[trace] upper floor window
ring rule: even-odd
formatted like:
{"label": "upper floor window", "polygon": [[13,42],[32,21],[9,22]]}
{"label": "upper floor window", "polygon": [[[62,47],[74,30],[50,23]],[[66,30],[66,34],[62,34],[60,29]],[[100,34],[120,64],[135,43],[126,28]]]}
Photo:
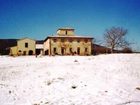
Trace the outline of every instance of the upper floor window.
{"label": "upper floor window", "polygon": [[25,43],[25,48],[28,48],[28,43]]}
{"label": "upper floor window", "polygon": [[66,30],[65,32],[66,36],[68,33]]}
{"label": "upper floor window", "polygon": [[78,39],[77,42],[80,43],[80,39]]}
{"label": "upper floor window", "polygon": [[88,41],[88,39],[85,39],[85,43],[89,42]]}
{"label": "upper floor window", "polygon": [[58,39],[53,39],[53,42],[56,42],[57,40]]}
{"label": "upper floor window", "polygon": [[73,42],[73,39],[69,39],[69,42]]}
{"label": "upper floor window", "polygon": [[66,40],[63,38],[62,37],[61,42],[64,42]]}

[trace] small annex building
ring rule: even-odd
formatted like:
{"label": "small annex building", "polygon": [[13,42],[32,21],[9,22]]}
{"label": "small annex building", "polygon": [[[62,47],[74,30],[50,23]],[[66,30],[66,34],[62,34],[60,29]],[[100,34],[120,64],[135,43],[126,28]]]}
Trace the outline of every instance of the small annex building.
{"label": "small annex building", "polygon": [[10,47],[10,55],[16,56],[19,55],[34,55],[35,53],[36,41],[32,39],[28,38],[23,38],[18,40],[17,41],[17,45],[12,47]]}
{"label": "small annex building", "polygon": [[40,41],[36,41],[36,52],[35,50],[37,56],[38,55],[40,54],[43,55],[43,42],[45,41],[41,40]]}
{"label": "small annex building", "polygon": [[76,55],[74,54],[81,55],[90,55],[92,54],[91,50],[92,52],[92,39],[94,38],[85,36],[79,36],[75,35],[74,31],[76,30],[72,28],[60,28],[57,30],[57,34],[54,36],[48,36],[44,41],[44,54],[47,55]]}

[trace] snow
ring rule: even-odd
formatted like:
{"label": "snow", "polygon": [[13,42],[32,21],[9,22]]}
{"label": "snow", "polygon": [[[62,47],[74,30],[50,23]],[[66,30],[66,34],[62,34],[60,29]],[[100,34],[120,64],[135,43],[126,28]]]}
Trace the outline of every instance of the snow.
{"label": "snow", "polygon": [[36,58],[35,56],[24,56],[16,57],[4,56],[0,56],[0,105],[140,105],[140,54],[111,54],[107,55],[87,56],[44,56]]}

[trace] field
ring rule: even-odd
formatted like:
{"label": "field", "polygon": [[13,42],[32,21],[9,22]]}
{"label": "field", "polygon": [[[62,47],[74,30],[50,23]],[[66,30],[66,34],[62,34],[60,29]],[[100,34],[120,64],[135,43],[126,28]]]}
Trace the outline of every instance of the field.
{"label": "field", "polygon": [[140,54],[111,54],[107,55],[87,56],[44,56],[36,58],[35,56],[24,56],[16,57],[4,56],[0,56],[0,105],[140,105]]}

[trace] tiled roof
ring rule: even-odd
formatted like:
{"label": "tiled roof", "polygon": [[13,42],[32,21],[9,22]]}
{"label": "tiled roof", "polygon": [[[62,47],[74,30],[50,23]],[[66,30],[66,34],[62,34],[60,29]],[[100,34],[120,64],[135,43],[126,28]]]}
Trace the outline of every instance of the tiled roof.
{"label": "tiled roof", "polygon": [[29,39],[34,41],[36,40],[26,37],[24,38],[20,38],[22,39],[16,40],[18,41],[26,39]]}
{"label": "tiled roof", "polygon": [[49,36],[43,41],[45,41],[49,38],[77,38],[90,39],[95,39],[93,37],[87,36],[74,36],[76,35],[72,36],[64,36],[66,35],[62,36],[54,35],[56,36]]}

